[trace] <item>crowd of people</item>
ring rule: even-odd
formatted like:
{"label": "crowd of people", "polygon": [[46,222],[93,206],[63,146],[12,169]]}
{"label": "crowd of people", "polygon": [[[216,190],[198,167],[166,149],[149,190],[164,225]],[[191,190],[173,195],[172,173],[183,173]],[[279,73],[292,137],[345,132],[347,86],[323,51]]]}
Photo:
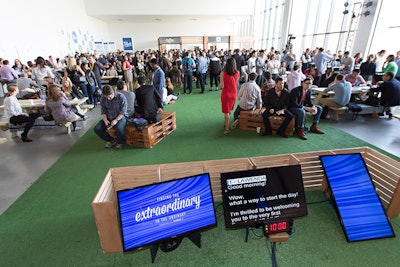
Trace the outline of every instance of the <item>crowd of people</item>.
{"label": "crowd of people", "polygon": [[[372,91],[382,91],[381,105],[388,107],[387,114],[391,117],[390,106],[400,105],[400,95],[398,82],[399,78],[400,51],[395,55],[387,55],[385,50],[380,51],[375,55],[369,55],[364,62],[360,53],[350,56],[349,51],[332,54],[322,48],[306,49],[300,57],[296,57],[292,50],[281,52],[272,47],[269,51],[261,50],[205,50],[184,51],[176,49],[163,52],[151,50],[132,52],[119,51],[103,55],[89,54],[77,54],[60,59],[37,57],[34,62],[28,61],[26,65],[16,58],[12,67],[8,59],[0,59],[0,80],[3,85],[9,85],[5,103],[7,119],[12,123],[20,124],[29,119],[22,137],[23,141],[32,141],[26,136],[35,119],[33,115],[23,114],[16,99],[40,98],[47,101],[46,108],[50,113],[62,106],[64,115],[52,114],[59,121],[72,121],[75,130],[77,118],[85,118],[70,107],[68,101],[74,98],[87,97],[87,103],[95,106],[100,103],[101,107],[102,119],[95,128],[95,132],[106,142],[106,147],[122,148],[123,132],[126,122],[123,118],[134,116],[135,112],[150,122],[155,122],[159,119],[164,105],[174,103],[180,96],[181,88],[183,94],[193,94],[193,85],[200,89],[200,93],[205,93],[205,85],[210,82],[209,91],[221,90],[221,104],[224,117],[224,134],[229,135],[231,129],[237,127],[240,110],[249,110],[263,106],[267,109],[263,116],[266,131],[263,135],[272,134],[268,117],[275,114],[285,116],[285,122],[277,133],[283,137],[287,137],[284,133],[285,127],[294,116],[296,132],[301,139],[306,139],[304,121],[307,113],[314,115],[310,132],[324,134],[317,125],[321,117],[323,107],[338,107],[347,105],[350,100],[351,86],[375,85]],[[335,92],[335,98],[323,100],[319,103],[312,103],[310,86],[324,87]],[[122,78],[116,85],[117,91],[109,86],[102,86],[103,76]],[[230,114],[234,108],[237,98],[241,99],[235,111],[233,124],[229,128]],[[117,127],[117,138],[112,138],[107,132],[108,127]]]}

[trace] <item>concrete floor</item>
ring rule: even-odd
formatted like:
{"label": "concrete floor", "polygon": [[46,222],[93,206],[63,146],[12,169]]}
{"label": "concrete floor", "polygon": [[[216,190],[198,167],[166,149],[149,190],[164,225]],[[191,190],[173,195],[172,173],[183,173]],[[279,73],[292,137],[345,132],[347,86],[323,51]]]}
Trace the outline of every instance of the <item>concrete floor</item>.
{"label": "concrete floor", "polygon": [[[87,121],[79,122],[78,125],[83,127],[80,131],[74,132],[69,135],[65,133],[66,128],[59,128],[43,130],[32,130],[29,136],[35,141],[29,143],[24,143],[18,138],[11,138],[10,132],[0,131],[0,138],[7,138],[7,142],[0,145],[0,157],[1,161],[0,168],[0,215],[20,196],[60,157],[100,118],[100,108],[98,107],[93,110],[88,112],[89,119]],[[338,128],[397,156],[400,157],[400,140],[399,131],[400,119],[374,118],[367,116],[358,116],[357,120],[352,122],[350,114],[344,114],[338,123],[331,123]],[[0,104],[2,100],[0,97]]]}

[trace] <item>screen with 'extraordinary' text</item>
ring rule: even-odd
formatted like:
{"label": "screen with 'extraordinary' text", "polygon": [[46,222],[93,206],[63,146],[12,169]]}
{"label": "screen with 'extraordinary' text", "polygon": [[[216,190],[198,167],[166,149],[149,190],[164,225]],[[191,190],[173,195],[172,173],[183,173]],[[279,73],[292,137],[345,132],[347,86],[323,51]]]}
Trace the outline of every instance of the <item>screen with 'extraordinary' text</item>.
{"label": "screen with 'extraordinary' text", "polygon": [[269,220],[276,219],[285,219],[303,216],[307,214],[307,209],[300,165],[293,165],[291,166],[285,166],[252,170],[226,173],[221,173],[221,185],[222,189],[225,224],[228,228],[259,225]]}
{"label": "screen with 'extraordinary' text", "polygon": [[120,218],[124,251],[130,250],[179,235],[214,225],[216,224],[215,212],[213,204],[213,200],[208,173],[200,175],[186,178],[117,192],[120,214]]}

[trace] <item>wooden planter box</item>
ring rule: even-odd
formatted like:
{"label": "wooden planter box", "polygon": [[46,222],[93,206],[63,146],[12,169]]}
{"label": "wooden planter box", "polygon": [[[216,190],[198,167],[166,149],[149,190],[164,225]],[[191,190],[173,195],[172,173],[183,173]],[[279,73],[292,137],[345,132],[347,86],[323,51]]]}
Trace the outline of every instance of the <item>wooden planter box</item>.
{"label": "wooden planter box", "polygon": [[400,213],[400,163],[368,147],[353,148],[277,155],[232,159],[190,162],[113,168],[109,170],[92,203],[92,207],[103,253],[123,251],[118,219],[118,206],[116,196],[116,191],[120,190],[169,180],[209,172],[214,200],[222,200],[220,174],[224,172],[247,170],[260,168],[301,164],[303,182],[305,190],[321,190],[327,193],[328,189],[322,165],[319,159],[319,155],[330,155],[350,153],[360,153],[363,157],[383,205],[389,218],[397,217]]}
{"label": "wooden planter box", "polygon": [[[162,114],[162,118],[159,122],[151,124],[147,126],[141,131],[138,130],[133,126],[127,124],[125,134],[126,140],[126,144],[138,147],[151,148],[169,134],[176,129],[176,112],[164,111]],[[110,129],[109,132],[110,135],[115,136],[115,129]]]}
{"label": "wooden planter box", "polygon": [[[264,112],[265,108],[257,109],[253,111],[241,111],[239,119],[239,128],[243,130],[256,131],[259,126],[261,128],[261,132],[265,132],[265,127],[263,121],[262,112]],[[269,120],[271,124],[272,132],[275,134],[284,120],[284,117],[274,115],[269,117]],[[285,133],[288,137],[293,135],[293,131],[295,124],[295,119],[293,118],[288,125],[287,130],[286,128]]]}

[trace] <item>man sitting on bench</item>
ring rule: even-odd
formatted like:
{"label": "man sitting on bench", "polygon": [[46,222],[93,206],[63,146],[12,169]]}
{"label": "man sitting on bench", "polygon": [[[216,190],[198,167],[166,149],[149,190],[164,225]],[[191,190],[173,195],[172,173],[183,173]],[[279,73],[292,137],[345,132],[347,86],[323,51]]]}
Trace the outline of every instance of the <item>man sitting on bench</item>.
{"label": "man sitting on bench", "polygon": [[231,126],[231,130],[232,129],[236,128],[239,122],[239,115],[242,110],[253,110],[257,108],[261,108],[262,103],[261,96],[261,91],[260,87],[256,84],[257,74],[253,72],[249,74],[249,81],[244,83],[239,90],[238,97],[240,100],[234,113],[234,121]]}
{"label": "man sitting on bench", "polygon": [[272,133],[271,125],[269,119],[270,116],[275,115],[284,116],[285,118],[283,122],[278,129],[277,134],[284,138],[289,137],[285,133],[286,128],[292,119],[294,114],[287,110],[288,105],[289,107],[290,94],[288,90],[284,88],[283,83],[283,79],[279,76],[275,81],[275,88],[268,90],[264,99],[264,105],[266,109],[263,114],[263,119],[266,131],[262,134],[263,136],[267,135],[271,135]]}

